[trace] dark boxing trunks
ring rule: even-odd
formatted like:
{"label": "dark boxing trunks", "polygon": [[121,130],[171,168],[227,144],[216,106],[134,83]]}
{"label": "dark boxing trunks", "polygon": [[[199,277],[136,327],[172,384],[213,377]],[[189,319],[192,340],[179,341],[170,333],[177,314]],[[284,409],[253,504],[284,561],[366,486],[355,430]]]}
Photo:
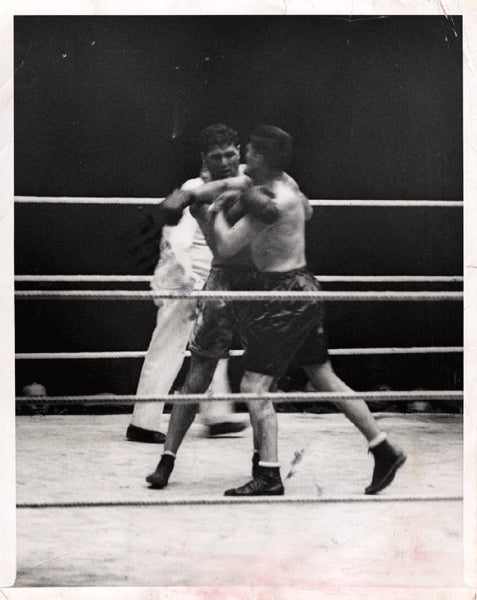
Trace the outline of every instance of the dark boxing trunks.
{"label": "dark boxing trunks", "polygon": [[[227,357],[234,335],[238,333],[235,304],[248,304],[230,301],[206,299],[198,302],[198,314],[189,344],[189,348],[192,352],[205,357],[218,359]],[[216,291],[226,291],[250,289],[252,273],[246,268],[234,265],[224,267],[212,267],[203,290]]]}
{"label": "dark boxing trunks", "polygon": [[[293,358],[299,365],[322,364],[328,360],[326,339],[323,328],[324,309],[321,301],[272,300],[268,301],[229,301],[207,299],[198,303],[198,314],[189,345],[191,351],[202,356],[218,359],[227,357],[235,334],[239,336],[245,349],[244,362],[245,370],[275,377],[284,375]],[[321,287],[306,267],[286,272],[258,272],[233,266],[211,268],[204,290],[227,291],[320,291]]]}
{"label": "dark boxing trunks", "polygon": [[[322,364],[328,360],[327,346],[323,327],[324,313],[323,302],[318,300],[309,301],[272,300],[266,301],[236,303],[234,312],[240,335],[246,349],[244,364],[245,370],[277,377],[284,375],[293,358],[300,365]],[[305,267],[286,272],[255,272],[251,288],[260,291],[320,291],[321,287],[312,274]]]}

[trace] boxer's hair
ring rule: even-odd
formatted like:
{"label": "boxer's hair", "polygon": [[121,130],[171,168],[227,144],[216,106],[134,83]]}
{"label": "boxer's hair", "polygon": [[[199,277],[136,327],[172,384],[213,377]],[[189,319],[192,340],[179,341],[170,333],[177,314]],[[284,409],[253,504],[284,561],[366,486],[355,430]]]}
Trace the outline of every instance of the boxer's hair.
{"label": "boxer's hair", "polygon": [[286,170],[289,165],[291,157],[293,142],[293,138],[286,132],[278,127],[266,125],[260,125],[250,134],[250,141],[255,151],[263,156],[268,166],[275,169]]}
{"label": "boxer's hair", "polygon": [[203,154],[207,154],[211,149],[218,146],[239,145],[239,140],[238,133],[224,124],[220,123],[216,123],[207,127],[200,133],[199,142],[200,149]]}

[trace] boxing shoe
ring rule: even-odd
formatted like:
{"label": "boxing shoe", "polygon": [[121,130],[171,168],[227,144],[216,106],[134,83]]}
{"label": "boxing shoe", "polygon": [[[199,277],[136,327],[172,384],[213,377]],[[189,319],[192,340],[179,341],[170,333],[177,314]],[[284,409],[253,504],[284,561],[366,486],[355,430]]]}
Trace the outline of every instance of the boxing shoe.
{"label": "boxing shoe", "polygon": [[212,423],[207,426],[207,436],[212,437],[229,434],[236,433],[244,430],[248,425],[248,423],[244,421],[225,421],[223,422]]}
{"label": "boxing shoe", "polygon": [[156,489],[161,489],[167,486],[169,478],[172,472],[174,465],[175,457],[167,454],[166,455],[162,455],[160,461],[157,466],[155,472],[146,477],[146,482],[149,483],[151,488]]}
{"label": "boxing shoe", "polygon": [[128,427],[126,434],[127,439],[131,441],[149,443],[164,444],[166,437],[162,432],[146,429],[130,424]]}
{"label": "boxing shoe", "polygon": [[224,494],[226,496],[245,497],[244,496],[284,495],[284,489],[280,475],[279,467],[263,467],[259,465],[257,467],[257,475],[251,481],[240,487],[227,490]]}
{"label": "boxing shoe", "polygon": [[375,463],[371,484],[365,490],[365,494],[375,494],[389,485],[393,480],[398,469],[403,465],[407,458],[404,452],[399,448],[391,444],[385,439],[376,446],[368,450],[373,454]]}

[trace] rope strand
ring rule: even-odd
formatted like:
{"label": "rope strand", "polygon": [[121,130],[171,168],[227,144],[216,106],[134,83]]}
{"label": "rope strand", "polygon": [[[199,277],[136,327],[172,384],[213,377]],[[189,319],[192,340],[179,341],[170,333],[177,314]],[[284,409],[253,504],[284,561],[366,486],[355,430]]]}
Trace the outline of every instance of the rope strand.
{"label": "rope strand", "polygon": [[419,400],[434,401],[463,401],[463,391],[457,390],[413,390],[411,391],[396,391],[338,392],[297,392],[253,394],[255,393],[200,394],[144,395],[126,395],[104,394],[99,395],[49,396],[34,397],[28,396],[16,396],[16,402],[20,404],[25,403],[43,403],[47,404],[58,403],[73,404],[77,403],[110,404],[126,404],[160,402],[168,402],[176,404],[194,404],[213,399],[214,401],[229,402],[271,401],[275,403],[294,402],[317,402],[322,401],[331,402],[343,400],[357,400],[390,402]]}
{"label": "rope strand", "polygon": [[[107,359],[130,358],[144,358],[148,351],[83,351],[81,352],[57,352],[15,353],[15,359],[20,360],[71,359]],[[411,347],[403,348],[384,347],[380,348],[345,348],[329,349],[328,353],[335,356],[358,355],[412,354],[458,353],[463,353],[463,347]],[[234,357],[244,355],[244,350],[229,350],[229,356]],[[184,351],[182,355],[188,357],[191,355],[190,351]]]}
{"label": "rope strand", "polygon": [[[367,207],[435,207],[458,208],[463,207],[463,201],[455,200],[387,200],[383,199],[377,200],[364,200],[360,199],[348,200],[318,199],[310,200],[310,204],[314,206]],[[46,197],[24,196],[15,196],[14,201],[16,203],[57,204],[98,204],[129,205],[158,205],[162,203],[164,198],[103,197]]]}
{"label": "rope strand", "polygon": [[331,301],[463,301],[463,292],[442,291],[434,292],[368,292],[357,292],[289,291],[270,291],[266,292],[256,291],[175,291],[171,292],[116,290],[103,291],[97,290],[62,290],[58,291],[42,290],[24,290],[15,292],[15,297],[19,299],[82,300],[150,300],[155,298],[170,299],[184,298],[251,301],[262,300],[311,301],[318,300]]}
{"label": "rope strand", "polygon": [[[17,275],[13,278],[17,283],[22,282],[26,283],[37,282],[42,282],[46,283],[55,282],[84,282],[145,283],[150,282],[154,279],[153,275],[26,275]],[[362,282],[379,283],[383,282],[406,283],[418,283],[424,282],[434,283],[451,282],[459,283],[463,282],[463,276],[392,276],[356,276],[334,275],[316,275],[315,278],[322,282]]]}
{"label": "rope strand", "polygon": [[19,509],[60,508],[78,508],[107,507],[166,506],[217,505],[240,504],[294,504],[327,503],[350,503],[369,502],[374,503],[393,502],[420,502],[424,501],[437,502],[459,502],[463,501],[463,496],[429,496],[419,495],[411,496],[383,495],[379,496],[373,495],[361,495],[357,496],[338,496],[300,497],[287,496],[275,497],[266,496],[258,497],[231,497],[209,498],[181,498],[156,500],[102,501],[88,501],[19,503],[15,506]]}

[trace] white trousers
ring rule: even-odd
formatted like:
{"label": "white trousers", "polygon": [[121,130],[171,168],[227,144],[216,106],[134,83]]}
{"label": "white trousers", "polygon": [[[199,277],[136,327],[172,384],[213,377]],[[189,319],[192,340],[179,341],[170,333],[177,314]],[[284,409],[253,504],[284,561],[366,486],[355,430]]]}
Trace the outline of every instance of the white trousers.
{"label": "white trousers", "polygon": [[[196,301],[180,300],[165,300],[162,306],[158,310],[156,324],[143,365],[137,390],[137,395],[163,395],[168,394],[181,368],[184,358],[184,353],[195,322],[195,309]],[[162,402],[135,403],[131,420],[131,424],[149,430],[160,431],[161,421],[164,406]],[[201,404],[201,415],[205,425],[228,420],[227,416],[233,412],[232,403],[216,401],[208,401]],[[230,386],[227,374],[227,359],[220,360],[210,387],[208,391],[212,393],[230,393]]]}

